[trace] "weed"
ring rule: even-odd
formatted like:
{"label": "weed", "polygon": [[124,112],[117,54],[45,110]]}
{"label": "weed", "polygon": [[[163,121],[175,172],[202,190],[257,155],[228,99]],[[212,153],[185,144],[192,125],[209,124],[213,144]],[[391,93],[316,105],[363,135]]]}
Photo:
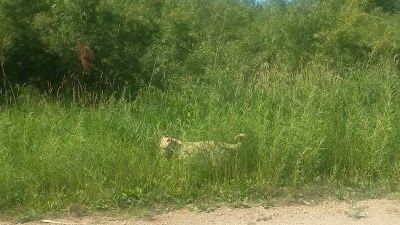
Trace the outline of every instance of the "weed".
{"label": "weed", "polygon": [[[338,79],[334,72],[317,74],[325,70],[309,69],[296,76],[286,76],[283,72],[278,78],[271,73],[267,84],[229,81],[223,87],[225,76],[218,81],[218,85],[185,84],[178,90],[163,93],[151,88],[141,91],[134,101],[109,98],[95,107],[83,107],[77,104],[68,105],[28,95],[19,104],[2,107],[0,113],[0,211],[18,207],[45,210],[62,210],[77,205],[98,210],[103,209],[148,206],[155,203],[184,205],[204,198],[228,202],[243,207],[252,196],[273,196],[276,191],[285,188],[295,190],[327,183],[340,187],[348,187],[361,190],[377,188],[391,192],[398,190],[400,179],[399,173],[400,117],[400,79],[388,64],[373,68],[354,68],[344,78]],[[197,158],[188,159],[193,163],[186,163],[178,159],[167,159],[157,155],[160,136],[168,134],[184,140],[215,140],[230,143],[233,136],[238,133],[245,133],[246,137],[237,154],[215,166]]]}

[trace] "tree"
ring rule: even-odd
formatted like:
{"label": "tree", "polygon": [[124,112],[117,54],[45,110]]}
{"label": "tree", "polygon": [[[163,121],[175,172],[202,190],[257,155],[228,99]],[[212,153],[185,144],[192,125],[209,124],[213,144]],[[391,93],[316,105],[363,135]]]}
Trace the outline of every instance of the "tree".
{"label": "tree", "polygon": [[[101,91],[107,88],[111,90],[117,87],[128,86],[136,89],[149,78],[143,72],[141,59],[157,34],[157,26],[152,18],[157,18],[157,1],[117,1],[111,0],[105,1],[93,0],[87,1],[73,0],[71,1],[54,1],[50,10],[40,13],[35,17],[34,26],[41,34],[41,40],[46,43],[50,52],[59,56],[62,62],[63,73],[75,74],[75,78],[88,86]],[[91,54],[90,71],[86,61],[82,63],[82,50]]]}
{"label": "tree", "polygon": [[30,82],[39,83],[49,77],[54,73],[56,67],[57,58],[45,51],[45,47],[38,34],[32,26],[32,22],[35,15],[48,9],[49,5],[43,0],[27,0],[29,1],[21,0],[4,0],[1,9],[3,15],[9,23],[9,30],[12,35],[11,42],[12,43],[8,50],[4,55],[4,68],[11,82],[22,83]]}
{"label": "tree", "polygon": [[7,94],[7,90],[10,89],[11,93],[13,90],[11,84],[8,78],[4,68],[5,58],[8,51],[11,48],[12,44],[13,34],[11,30],[9,22],[5,16],[3,10],[1,10],[4,2],[1,2],[0,9],[0,30],[2,31],[0,34],[0,66],[1,72],[0,74],[2,78],[2,81],[0,85],[0,93],[8,95]]}

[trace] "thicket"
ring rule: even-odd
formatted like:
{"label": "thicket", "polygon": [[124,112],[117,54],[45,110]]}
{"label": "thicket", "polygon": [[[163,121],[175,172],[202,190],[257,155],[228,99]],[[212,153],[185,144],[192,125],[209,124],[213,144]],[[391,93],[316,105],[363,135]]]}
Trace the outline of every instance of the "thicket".
{"label": "thicket", "polygon": [[10,94],[15,86],[31,85],[43,92],[71,97],[89,95],[92,99],[104,93],[111,94],[129,92],[132,97],[141,89],[150,85],[162,90],[174,88],[189,80],[199,81],[205,84],[211,84],[221,76],[242,76],[247,80],[253,79],[255,75],[273,67],[292,72],[300,71],[310,63],[318,63],[342,70],[361,62],[373,63],[382,56],[397,60],[400,52],[399,17],[399,0],[382,1],[378,0],[312,0],[290,1],[278,0],[262,2],[233,0],[210,1],[206,0],[130,1],[96,0],[81,1],[29,0],[2,0],[0,4],[0,56],[2,72],[1,90]]}
{"label": "thicket", "polygon": [[[161,203],[191,204],[199,200],[209,199],[239,203],[249,198],[267,200],[286,187],[295,190],[308,186],[341,188],[346,187],[364,190],[376,188],[388,192],[398,192],[400,183],[400,79],[399,75],[400,33],[400,2],[376,0],[301,0],[295,1],[273,0],[264,2],[231,0],[149,0],[126,1],[104,0],[0,0],[0,60],[1,64],[0,153],[0,210],[22,207],[33,211],[68,209],[82,206],[99,209],[118,207],[131,207]],[[219,140],[229,142],[236,133],[246,133],[247,137],[240,152],[224,164],[214,166],[195,159],[188,163],[158,157],[158,143],[160,136],[168,134],[184,140]]]}

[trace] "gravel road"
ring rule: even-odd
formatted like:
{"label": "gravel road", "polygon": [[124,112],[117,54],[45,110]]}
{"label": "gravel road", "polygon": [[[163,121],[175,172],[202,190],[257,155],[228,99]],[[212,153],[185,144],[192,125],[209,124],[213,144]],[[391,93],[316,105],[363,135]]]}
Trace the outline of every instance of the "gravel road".
{"label": "gravel road", "polygon": [[[26,223],[23,225],[44,224],[59,224],[72,225],[95,224],[126,225],[170,225],[175,224],[196,225],[209,224],[234,225],[243,224],[247,225],[270,224],[303,224],[330,225],[334,224],[347,225],[354,225],[383,224],[388,225],[393,224],[400,224],[400,201],[396,200],[378,199],[373,199],[354,202],[348,202],[332,200],[323,201],[317,204],[312,203],[308,204],[292,206],[279,206],[267,208],[256,206],[248,208],[239,208],[221,207],[211,212],[197,212],[187,209],[183,209],[156,215],[140,219],[129,216],[101,216],[101,215],[81,217],[60,217]],[[15,223],[2,221],[0,225],[10,225]]]}

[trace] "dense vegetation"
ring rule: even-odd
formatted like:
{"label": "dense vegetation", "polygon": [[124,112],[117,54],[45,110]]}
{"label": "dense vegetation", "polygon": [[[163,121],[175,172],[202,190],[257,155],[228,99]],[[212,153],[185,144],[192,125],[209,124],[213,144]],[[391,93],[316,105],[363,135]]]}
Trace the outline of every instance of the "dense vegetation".
{"label": "dense vegetation", "polygon": [[[135,1],[95,0],[0,0],[0,55],[1,71],[0,98],[0,211],[19,207],[28,208],[35,212],[79,206],[101,209],[113,207],[130,207],[162,203],[187,204],[206,199],[234,202],[249,198],[266,199],[284,187],[294,190],[310,186],[322,186],[378,189],[396,193],[400,186],[400,0],[301,0],[295,1],[273,0],[265,2],[230,0],[139,0]],[[186,163],[179,160],[167,160],[159,155],[158,143],[160,136],[167,134],[186,140],[204,140],[213,139],[231,142],[234,135],[241,132],[247,135],[242,147],[234,157],[216,166],[195,158]]]}

